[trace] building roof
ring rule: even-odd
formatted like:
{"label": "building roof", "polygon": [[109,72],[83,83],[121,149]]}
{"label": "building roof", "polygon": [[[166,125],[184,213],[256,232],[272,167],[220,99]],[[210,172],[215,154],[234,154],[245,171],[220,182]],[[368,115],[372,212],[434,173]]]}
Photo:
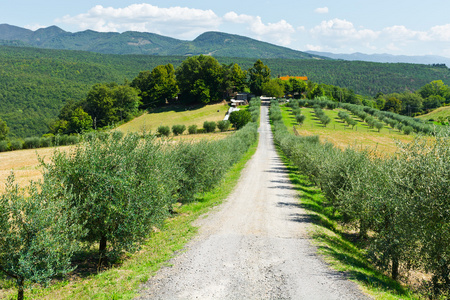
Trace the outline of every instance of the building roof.
{"label": "building roof", "polygon": [[289,80],[291,78],[299,79],[305,81],[309,80],[308,79],[308,77],[306,76],[280,76],[279,78],[282,80]]}

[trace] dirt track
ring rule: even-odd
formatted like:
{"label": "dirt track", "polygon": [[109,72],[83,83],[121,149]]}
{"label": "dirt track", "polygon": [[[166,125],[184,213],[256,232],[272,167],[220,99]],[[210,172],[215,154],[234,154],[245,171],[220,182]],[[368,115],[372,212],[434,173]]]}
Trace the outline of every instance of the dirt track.
{"label": "dirt track", "polygon": [[315,249],[311,246],[306,232],[309,222],[307,215],[298,205],[298,197],[287,177],[287,172],[274,149],[267,113],[267,106],[262,106],[261,113],[260,139],[257,151],[252,159],[248,163],[234,192],[225,203],[207,217],[199,221],[200,231],[199,236],[187,246],[185,251],[171,261],[172,266],[163,268],[141,288],[141,299],[367,299],[352,282],[348,281],[339,273],[329,269],[315,253]]}

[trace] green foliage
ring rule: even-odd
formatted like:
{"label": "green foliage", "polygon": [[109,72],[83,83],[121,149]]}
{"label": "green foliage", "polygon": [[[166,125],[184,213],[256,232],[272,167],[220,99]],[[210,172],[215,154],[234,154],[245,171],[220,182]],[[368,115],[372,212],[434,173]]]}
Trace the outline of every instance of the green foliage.
{"label": "green foliage", "polygon": [[8,141],[4,140],[1,140],[0,143],[0,152],[4,152],[9,150],[10,149],[10,145],[9,145]]}
{"label": "green foliage", "polygon": [[285,92],[284,89],[284,84],[277,79],[272,79],[262,84],[261,93],[269,97],[274,97],[278,98],[283,97]]}
{"label": "green foliage", "polygon": [[170,134],[170,130],[169,126],[160,125],[157,129],[157,136],[160,136],[158,137],[164,136],[168,137]]}
{"label": "green foliage", "polygon": [[262,95],[262,89],[263,85],[269,81],[271,72],[270,68],[266,65],[259,59],[258,59],[248,71],[249,77],[249,87],[251,92],[258,96]]}
{"label": "green foliage", "polygon": [[[432,273],[432,279],[424,286],[429,289],[429,296],[437,298],[448,296],[450,284],[450,247],[450,220],[448,196],[449,185],[445,183],[449,176],[450,164],[448,132],[443,132],[432,138],[417,137],[413,143],[405,144],[399,143],[400,149],[393,157],[379,158],[368,150],[350,148],[341,150],[328,143],[320,143],[318,137],[298,137],[289,133],[282,121],[275,121],[274,126],[274,140],[301,172],[309,176],[312,181],[318,185],[326,196],[324,209],[329,211],[331,216],[352,228],[358,229],[360,237],[372,261],[383,270],[389,270],[393,279],[397,279],[411,269]],[[346,113],[341,113],[340,117],[344,117]]]}
{"label": "green foliage", "polygon": [[196,134],[197,132],[197,125],[190,125],[188,128],[189,135],[190,134]]}
{"label": "green foliage", "polygon": [[0,140],[4,140],[8,134],[9,133],[9,129],[6,123],[6,122],[1,119],[0,120]]}
{"label": "green foliage", "polygon": [[80,213],[78,224],[83,225],[88,234],[82,239],[91,243],[99,243],[100,263],[105,262],[107,258],[115,258],[125,250],[130,251],[136,249],[141,241],[147,237],[153,226],[158,226],[166,216],[172,204],[174,193],[178,186],[176,180],[178,173],[173,162],[170,158],[170,151],[163,151],[160,144],[154,141],[152,136],[146,136],[142,141],[138,135],[130,134],[122,138],[120,134],[113,133],[105,136],[91,135],[86,137],[85,141],[66,153],[56,150],[50,164],[44,164],[46,178],[50,178],[63,187],[71,191],[77,200],[72,202],[71,206],[77,208]]}
{"label": "green foliage", "polygon": [[223,121],[218,121],[217,124],[217,128],[222,132],[223,132],[228,130],[230,126],[230,121],[228,120],[221,120]]}
{"label": "green foliage", "polygon": [[239,129],[243,127],[249,122],[252,120],[252,116],[250,112],[246,110],[240,110],[238,111],[234,111],[230,114],[229,119],[230,123],[237,129]]}
{"label": "green foliage", "polygon": [[44,183],[33,183],[24,191],[18,187],[14,180],[14,174],[8,177],[5,194],[0,197],[0,270],[15,280],[18,288],[18,299],[23,299],[24,287],[31,283],[47,283],[53,278],[66,273],[72,270],[71,261],[72,254],[78,249],[76,239],[83,235],[80,225],[74,222],[78,215],[76,208],[71,206],[69,202],[77,202],[67,190],[56,182],[46,177]]}
{"label": "green foliage", "polygon": [[[186,56],[155,56],[119,55],[99,54],[86,52],[0,46],[0,68],[7,71],[0,74],[0,117],[9,125],[11,137],[20,137],[39,136],[48,131],[48,126],[58,115],[64,104],[72,100],[76,103],[84,99],[94,84],[108,82],[121,82],[126,78],[130,80],[136,77],[141,70],[151,70],[157,66],[171,64],[176,68],[185,60]],[[306,76],[312,81],[321,83],[326,95],[337,101],[352,103],[360,103],[356,93],[366,96],[373,96],[380,92],[387,94],[405,90],[414,91],[438,78],[446,84],[450,84],[450,71],[446,68],[432,66],[411,64],[386,64],[350,61],[312,60],[289,59],[288,55],[284,59],[268,58],[264,60],[273,74],[284,74]],[[220,64],[231,65],[237,64],[244,70],[252,68],[255,62],[254,58],[240,58],[218,57]],[[438,107],[445,98],[433,96],[424,99],[424,109]],[[250,57],[264,57],[251,55],[251,50],[246,50]],[[222,82],[221,89],[225,88]]]}
{"label": "green foliage", "polygon": [[176,70],[176,77],[181,95],[181,101],[184,103],[201,103],[206,104],[221,99],[223,90],[222,86],[224,77],[224,71],[221,65],[214,57],[201,55],[187,58]]}
{"label": "green foliage", "polygon": [[404,126],[402,129],[405,134],[408,135],[412,133],[413,132],[413,128],[410,126]]}
{"label": "green foliage", "polygon": [[207,133],[211,133],[215,131],[216,127],[216,122],[212,121],[206,121],[203,123],[203,127]]}
{"label": "green foliage", "polygon": [[175,76],[175,70],[172,64],[170,64],[156,66],[151,72],[147,71],[141,71],[136,78],[132,80],[131,86],[139,89],[139,95],[142,99],[143,108],[157,107],[163,105],[168,101],[176,97],[179,91]]}
{"label": "green foliage", "polygon": [[23,148],[26,149],[35,149],[40,147],[40,138],[38,137],[28,137],[30,138],[25,138],[24,141]]}
{"label": "green foliage", "polygon": [[172,127],[172,131],[175,136],[177,136],[183,134],[186,129],[186,126],[184,125],[173,125]]}
{"label": "green foliage", "polygon": [[12,139],[10,142],[10,150],[19,150],[23,149],[24,145],[24,141],[20,139]]}
{"label": "green foliage", "polygon": [[295,115],[296,120],[298,123],[298,124],[302,125],[304,121],[306,118],[306,116],[302,114],[299,114]]}

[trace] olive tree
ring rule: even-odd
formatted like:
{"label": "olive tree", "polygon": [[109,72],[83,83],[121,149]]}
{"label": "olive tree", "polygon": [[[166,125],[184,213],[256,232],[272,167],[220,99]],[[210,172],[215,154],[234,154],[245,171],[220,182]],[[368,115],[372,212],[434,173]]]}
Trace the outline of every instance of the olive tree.
{"label": "olive tree", "polygon": [[90,136],[87,140],[73,148],[67,153],[57,150],[53,155],[51,163],[45,164],[46,174],[65,188],[70,189],[79,201],[72,203],[72,207],[77,207],[80,212],[78,223],[83,225],[87,232],[83,240],[90,244],[99,243],[99,263],[103,264],[110,258],[115,258],[124,250],[131,251],[136,250],[141,242],[147,237],[153,226],[159,225],[172,207],[173,196],[178,187],[176,179],[178,173],[173,162],[170,158],[170,151],[161,149],[162,145],[149,135],[142,139],[136,134],[129,134],[122,138],[120,134],[112,134],[100,137],[95,135]]}
{"label": "olive tree", "polygon": [[0,271],[4,273],[15,280],[18,290],[18,299],[23,299],[25,286],[30,283],[39,283],[44,284],[54,277],[64,274],[72,270],[71,263],[72,254],[78,249],[77,239],[83,235],[82,227],[75,221],[78,216],[76,207],[69,204],[78,202],[77,197],[73,197],[63,186],[46,177],[43,183],[32,183],[26,190],[20,189],[14,180],[14,176],[12,173],[7,180],[6,191],[0,199]]}

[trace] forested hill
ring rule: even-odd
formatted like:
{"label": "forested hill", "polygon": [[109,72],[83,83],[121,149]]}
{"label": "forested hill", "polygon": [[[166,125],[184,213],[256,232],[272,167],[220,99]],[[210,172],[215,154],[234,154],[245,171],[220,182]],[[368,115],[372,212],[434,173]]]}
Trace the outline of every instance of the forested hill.
{"label": "forested hill", "polygon": [[[70,99],[77,100],[83,99],[94,83],[114,82],[123,83],[125,79],[131,81],[143,70],[151,70],[158,65],[172,64],[177,68],[186,57],[178,56],[119,55],[109,55],[80,51],[52,50],[24,47],[0,46],[0,118],[7,122],[11,135],[22,137],[40,135],[47,132],[49,123],[56,118],[63,104]],[[262,59],[271,68],[273,78],[279,75],[291,75],[308,76],[312,81],[340,86],[352,89],[358,94],[373,95],[379,92],[388,93],[409,90],[413,91],[434,80],[443,80],[445,84],[450,84],[450,71],[445,67],[409,64],[386,64],[362,62],[286,59]],[[217,57],[220,63],[237,63],[244,69],[250,69],[258,58],[233,58]]]}
{"label": "forested hill", "polygon": [[6,24],[0,24],[0,44],[8,44],[15,43],[20,46],[26,45],[34,47],[50,49],[80,50],[108,54],[139,54],[169,56],[210,55],[232,57],[262,58],[323,59],[327,58],[255,40],[247,37],[219,32],[208,32],[204,33],[192,41],[180,40],[152,33],[128,31],[123,33],[107,32],[98,32],[90,30],[75,33],[67,32],[56,26],[52,26],[34,31]]}

